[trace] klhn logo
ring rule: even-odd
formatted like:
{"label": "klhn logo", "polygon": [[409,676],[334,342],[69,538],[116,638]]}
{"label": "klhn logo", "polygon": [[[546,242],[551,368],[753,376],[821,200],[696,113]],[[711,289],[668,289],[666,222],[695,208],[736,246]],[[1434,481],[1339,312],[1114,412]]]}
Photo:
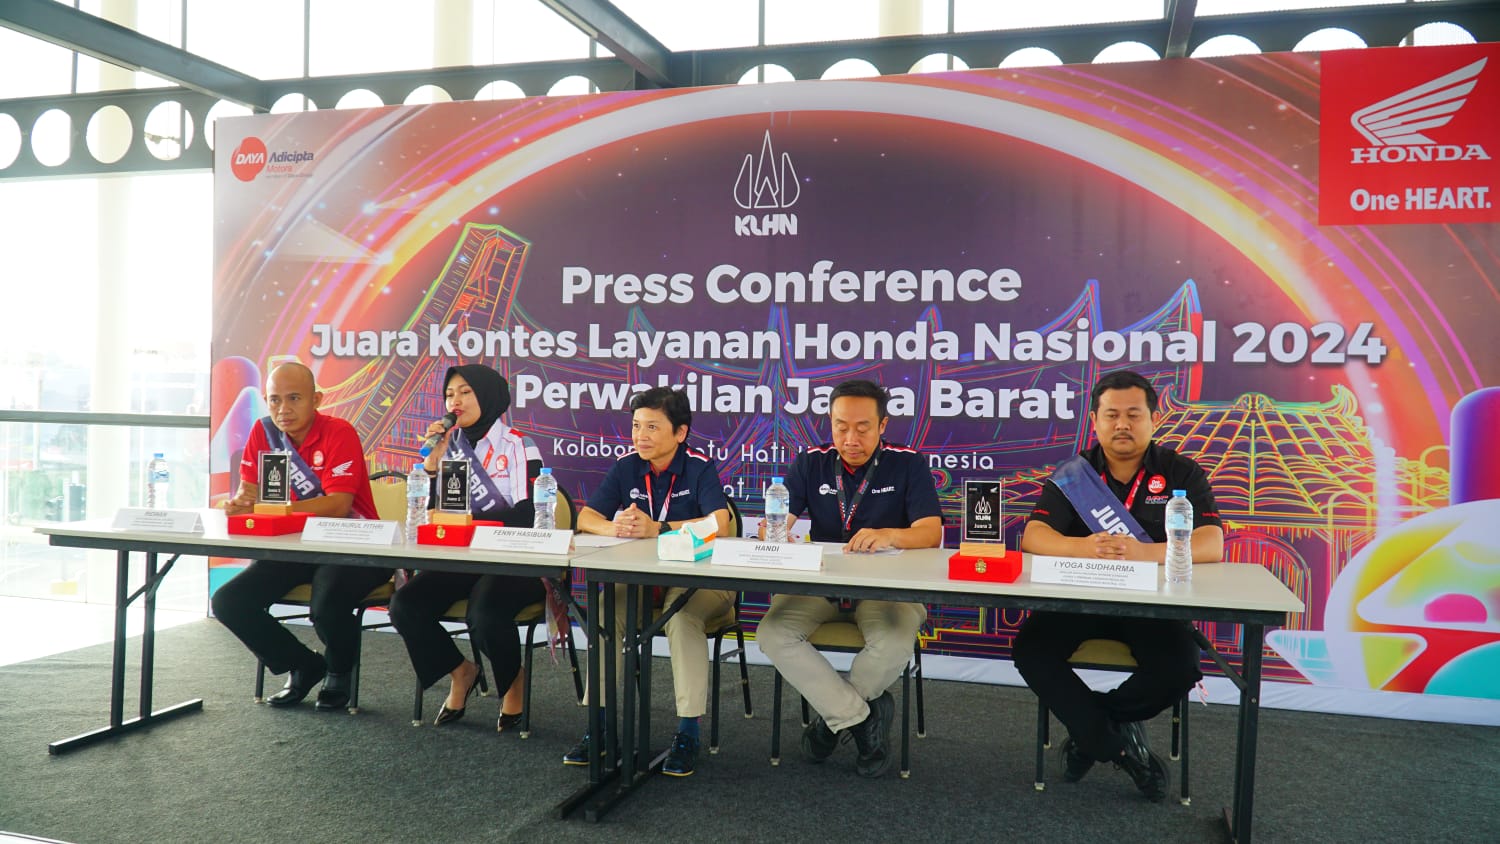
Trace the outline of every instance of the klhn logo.
{"label": "klhn logo", "polygon": [[734,216],[734,229],[736,236],[766,237],[783,234],[796,236],[799,221],[794,213],[783,213],[798,201],[800,194],[800,185],[790,157],[785,151],[778,157],[773,148],[770,134],[767,130],[758,161],[753,154],[746,154],[734,188],[734,200],[743,210],[762,212]]}
{"label": "klhn logo", "polygon": [[974,507],[973,514],[975,522],[988,524],[993,522],[993,509],[988,498],[980,498]]}
{"label": "klhn logo", "polygon": [[1437,143],[1423,133],[1428,130],[1445,126],[1465,105],[1488,59],[1481,60],[1356,111],[1351,117],[1351,124],[1372,146],[1352,148],[1352,164],[1489,160],[1490,156],[1480,144],[1457,145]]}

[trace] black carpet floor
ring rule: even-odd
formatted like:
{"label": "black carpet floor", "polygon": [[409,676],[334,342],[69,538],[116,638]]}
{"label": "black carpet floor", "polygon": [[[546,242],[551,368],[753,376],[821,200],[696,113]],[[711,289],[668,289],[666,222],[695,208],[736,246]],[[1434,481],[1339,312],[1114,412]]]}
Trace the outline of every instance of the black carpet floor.
{"label": "black carpet floor", "polygon": [[[1123,773],[1102,765],[1076,786],[1062,783],[1056,750],[1049,757],[1049,787],[1033,790],[1035,701],[1025,689],[933,681],[926,683],[927,738],[913,738],[912,778],[857,778],[851,745],[820,766],[801,758],[796,697],[788,693],[783,715],[783,764],[769,765],[772,674],[767,667],[750,667],[756,715],[743,719],[735,686],[726,674],[722,751],[701,757],[698,772],[688,779],[657,778],[599,823],[553,819],[553,805],[585,781],[585,771],[560,765],[560,756],[583,733],[584,711],[574,703],[566,665],[539,658],[531,738],[495,733],[496,698],[471,701],[468,718],[441,728],[409,726],[413,678],[399,641],[392,633],[366,633],[361,714],[317,714],[308,703],[288,712],[252,703],[254,660],[218,624],[205,619],[158,635],[155,703],[159,708],[192,697],[205,698],[203,712],[66,755],[48,756],[46,743],[105,724],[108,702],[108,645],[0,669],[0,830],[75,842],[780,841],[1021,841],[1198,842],[1227,840],[1219,815],[1230,798],[1236,711],[1232,707],[1193,706],[1191,804],[1144,802]],[[1272,842],[1500,841],[1500,729],[1263,710],[1254,838]],[[655,731],[663,745],[673,724],[668,663],[654,663]],[[1154,748],[1168,747],[1168,719],[1163,715],[1149,727]],[[429,722],[447,686],[443,680],[425,698]],[[137,705],[130,686],[126,712]]]}

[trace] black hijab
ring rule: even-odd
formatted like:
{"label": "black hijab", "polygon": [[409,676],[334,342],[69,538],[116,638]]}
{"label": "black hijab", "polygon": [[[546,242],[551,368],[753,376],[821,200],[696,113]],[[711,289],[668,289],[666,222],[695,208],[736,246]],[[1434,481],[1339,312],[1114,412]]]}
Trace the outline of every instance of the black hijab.
{"label": "black hijab", "polygon": [[475,423],[462,429],[469,444],[474,447],[489,431],[492,426],[508,408],[510,403],[510,392],[504,377],[491,367],[477,364],[449,367],[444,378],[444,391],[454,375],[459,375],[468,383],[475,395],[481,414]]}

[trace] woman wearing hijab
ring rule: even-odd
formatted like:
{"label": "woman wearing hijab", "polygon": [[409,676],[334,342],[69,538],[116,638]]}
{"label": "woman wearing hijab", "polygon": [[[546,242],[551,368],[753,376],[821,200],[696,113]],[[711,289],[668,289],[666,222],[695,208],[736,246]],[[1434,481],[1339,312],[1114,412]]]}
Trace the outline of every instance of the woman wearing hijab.
{"label": "woman wearing hijab", "polygon": [[[519,727],[523,696],[520,644],[515,618],[520,609],[544,599],[545,587],[537,577],[467,574],[423,570],[397,590],[389,606],[391,620],[402,637],[422,687],[427,689],[446,674],[452,679],[449,693],[434,722],[436,726],[461,719],[479,676],[478,666],[462,654],[438,619],[456,601],[468,598],[467,622],[470,636],[492,664],[496,689],[508,689],[502,701],[497,731]],[[445,407],[458,420],[424,462],[426,470],[435,480],[439,459],[469,459],[478,483],[471,498],[471,511],[476,518],[501,521],[508,525],[530,527],[534,519],[528,479],[538,475],[543,464],[534,442],[499,420],[510,404],[509,386],[497,371],[481,364],[449,367],[444,378]],[[443,433],[442,421],[433,421],[426,435]]]}

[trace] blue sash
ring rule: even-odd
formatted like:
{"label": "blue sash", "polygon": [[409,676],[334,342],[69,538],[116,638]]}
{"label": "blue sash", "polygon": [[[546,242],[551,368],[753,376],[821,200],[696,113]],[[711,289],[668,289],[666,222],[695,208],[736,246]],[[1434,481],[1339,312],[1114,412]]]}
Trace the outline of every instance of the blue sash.
{"label": "blue sash", "polygon": [[468,474],[471,515],[482,518],[487,514],[509,506],[501,494],[473,449],[467,442],[460,430],[450,440],[447,459],[467,459],[471,466]]}
{"label": "blue sash", "polygon": [[1063,493],[1080,517],[1093,533],[1102,532],[1132,536],[1140,542],[1149,543],[1153,541],[1116,496],[1110,490],[1100,475],[1082,455],[1075,455],[1057,466],[1050,479]]}
{"label": "blue sash", "polygon": [[308,465],[280,429],[276,427],[270,416],[259,420],[270,447],[274,451],[287,453],[289,457],[289,480],[298,500],[322,497],[325,493],[316,474]]}

